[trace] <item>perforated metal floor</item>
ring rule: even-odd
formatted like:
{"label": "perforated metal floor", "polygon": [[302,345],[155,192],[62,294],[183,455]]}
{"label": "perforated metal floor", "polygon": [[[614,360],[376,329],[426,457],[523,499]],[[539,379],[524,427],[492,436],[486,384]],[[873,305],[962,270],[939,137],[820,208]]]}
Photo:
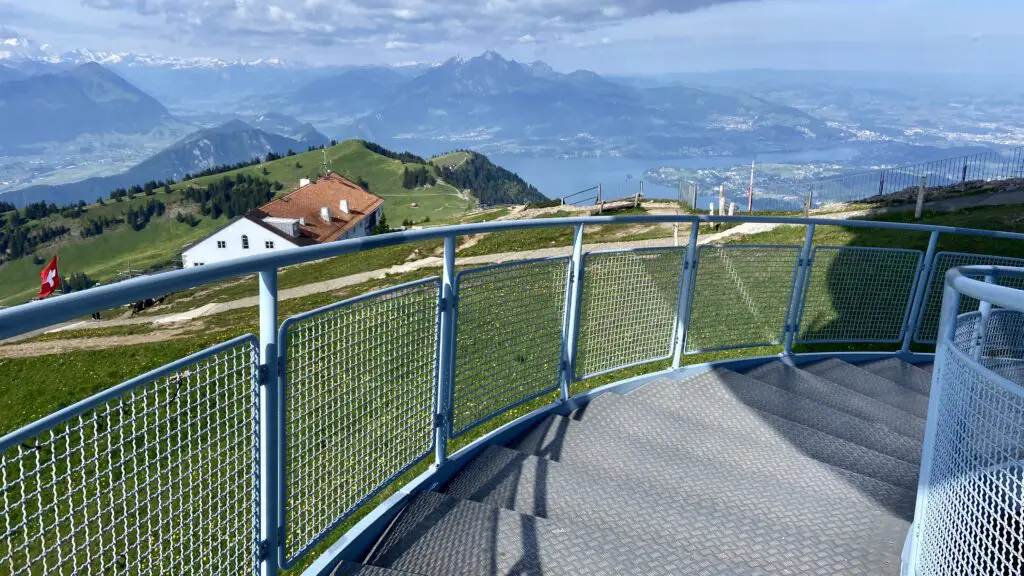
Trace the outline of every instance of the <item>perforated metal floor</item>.
{"label": "perforated metal floor", "polygon": [[758,574],[814,575],[823,574],[898,575],[902,550],[914,504],[927,376],[921,368],[888,362],[856,367],[833,360],[800,370],[778,365],[764,366],[746,375],[719,369],[687,379],[661,378],[625,396],[604,395],[569,417],[551,417],[507,447],[488,447],[439,493],[427,492],[416,496],[364,561],[368,565],[420,576],[514,574],[677,575]]}

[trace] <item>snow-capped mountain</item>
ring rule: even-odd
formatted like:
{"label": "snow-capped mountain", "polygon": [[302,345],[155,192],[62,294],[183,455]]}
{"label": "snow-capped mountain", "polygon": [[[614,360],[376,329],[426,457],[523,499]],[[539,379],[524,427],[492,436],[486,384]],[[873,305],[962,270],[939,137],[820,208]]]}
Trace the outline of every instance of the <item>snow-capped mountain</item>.
{"label": "snow-capped mountain", "polygon": [[161,67],[180,69],[196,68],[211,69],[243,66],[281,68],[292,67],[292,63],[276,58],[247,60],[243,59],[224,59],[209,57],[195,57],[191,58],[169,57],[142,53],[97,51],[86,49],[75,49],[67,51],[61,51],[47,44],[41,44],[21,35],[11,28],[0,26],[0,60],[8,64],[35,61],[72,66],[92,62],[107,65]]}

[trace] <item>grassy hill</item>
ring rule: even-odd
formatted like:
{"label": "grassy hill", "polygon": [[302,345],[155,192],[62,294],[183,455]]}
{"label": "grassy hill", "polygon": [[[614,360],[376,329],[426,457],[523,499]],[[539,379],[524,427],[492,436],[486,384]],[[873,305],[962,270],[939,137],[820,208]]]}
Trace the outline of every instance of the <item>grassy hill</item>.
{"label": "grassy hill", "polygon": [[[273,161],[191,180],[173,185],[169,194],[159,188],[153,196],[139,195],[121,202],[107,201],[104,205],[92,204],[85,207],[85,213],[80,218],[66,218],[53,213],[32,226],[64,225],[71,229],[71,233],[34,251],[35,255],[47,260],[59,250],[62,275],[82,272],[101,282],[115,280],[119,271],[145,269],[169,265],[180,256],[182,248],[226,224],[229,219],[200,216],[198,224],[194,226],[176,221],[174,215],[183,212],[198,214],[198,207],[182,198],[182,189],[191,186],[204,186],[212,181],[240,173],[246,173],[283,184],[280,194],[285,194],[297,187],[300,178],[311,178],[321,173],[325,160],[329,169],[355,181],[364,180],[371,191],[385,199],[384,210],[390,225],[397,226],[407,219],[415,222],[452,220],[476,206],[474,198],[443,182],[429,188],[406,190],[401,184],[406,163],[370,151],[359,141],[352,140],[325,149],[303,153]],[[28,301],[38,289],[38,272],[42,266],[27,256],[0,265],[0,306],[8,306]],[[163,216],[155,217],[143,230],[135,231],[125,224],[120,224],[98,236],[83,239],[81,229],[89,220],[120,217],[130,207],[136,209],[154,199],[165,203],[168,209]],[[438,177],[441,169],[428,165],[428,169]]]}
{"label": "grassy hill", "polygon": [[255,165],[224,173],[197,179],[175,186],[179,188],[192,184],[201,186],[224,176],[239,173],[247,173],[284,184],[284,193],[293,190],[297,185],[300,178],[312,178],[321,172],[326,158],[328,168],[354,181],[361,179],[370,184],[370,191],[385,199],[384,210],[389,222],[395,226],[407,219],[420,223],[429,217],[431,221],[447,219],[462,214],[475,206],[474,200],[463,195],[456,188],[443,184],[427,189],[408,190],[402,187],[402,172],[408,164],[370,151],[359,140],[350,140],[329,148],[304,153],[267,163],[262,166]]}

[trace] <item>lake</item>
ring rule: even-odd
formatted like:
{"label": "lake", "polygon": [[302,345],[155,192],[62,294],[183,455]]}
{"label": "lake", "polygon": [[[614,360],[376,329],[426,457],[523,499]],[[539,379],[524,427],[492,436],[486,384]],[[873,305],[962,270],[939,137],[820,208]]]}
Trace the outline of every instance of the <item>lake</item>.
{"label": "lake", "polygon": [[[639,187],[639,181],[645,172],[651,169],[666,166],[686,168],[726,168],[737,165],[748,165],[752,162],[801,164],[814,162],[849,161],[859,153],[855,148],[838,148],[834,149],[785,153],[761,154],[757,156],[730,156],[675,159],[667,158],[642,159],[616,157],[563,159],[509,155],[490,155],[490,159],[498,165],[515,172],[528,182],[534,185],[545,195],[552,198],[560,197],[601,184],[606,198],[635,194]],[[644,183],[644,196],[656,198],[677,198],[677,191],[674,187],[660,186],[648,181]]]}

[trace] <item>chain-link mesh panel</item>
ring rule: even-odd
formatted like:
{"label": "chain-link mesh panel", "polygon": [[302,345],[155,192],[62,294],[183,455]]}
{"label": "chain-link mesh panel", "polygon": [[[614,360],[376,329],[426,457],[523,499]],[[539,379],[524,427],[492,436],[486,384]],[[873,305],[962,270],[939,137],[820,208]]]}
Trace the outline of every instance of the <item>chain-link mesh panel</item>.
{"label": "chain-link mesh panel", "polygon": [[290,564],[387,485],[430,453],[433,441],[438,324],[439,280],[434,278],[361,297],[290,319],[283,324],[281,341],[285,344],[284,404],[285,430],[285,471],[282,481],[286,483],[284,510],[286,563]]}
{"label": "chain-link mesh panel", "polygon": [[695,287],[692,293],[691,313],[686,344],[688,353],[732,348],[777,345],[781,343],[791,296],[795,269],[801,247],[794,246],[702,246],[699,250]]}
{"label": "chain-link mesh panel", "polygon": [[584,376],[626,365],[667,357],[671,352],[680,280],[686,249],[668,248],[663,249],[587,254],[584,259],[582,297],[576,372]]}
{"label": "chain-link mesh panel", "polygon": [[[924,306],[915,336],[915,341],[923,343],[935,343],[937,336],[945,274],[952,268],[974,265],[992,265],[1018,267],[1024,266],[1024,259],[955,252],[940,252],[935,255],[935,262],[930,272]],[[963,295],[961,298],[960,313],[976,310],[979,304],[978,300]],[[1024,290],[1024,278],[1002,277],[996,283]]]}
{"label": "chain-link mesh panel", "polygon": [[920,251],[896,249],[848,247],[816,247],[813,253],[811,271],[805,287],[798,342],[840,342],[844,341],[897,342],[902,339],[922,256]]}
{"label": "chain-link mesh panel", "polygon": [[[952,574],[1024,574],[1024,400],[1024,389],[1020,388],[1021,381],[1008,382],[981,368],[967,357],[976,350],[980,314],[973,313],[959,317],[954,340],[936,365],[936,392],[931,401],[938,403],[933,459],[928,463],[929,479],[923,510],[916,520],[918,545],[917,565],[920,576],[944,576]],[[1014,318],[992,316],[996,323],[1005,327],[1013,325],[1015,333],[1024,322],[1019,312],[1013,312]],[[990,323],[990,328],[1004,330]],[[990,332],[1000,342],[1002,337]]]}
{"label": "chain-link mesh panel", "polygon": [[258,531],[258,346],[252,335],[220,345],[96,396],[25,435],[9,435],[0,451],[0,574],[157,575],[185,572],[199,574],[247,574],[256,570]]}
{"label": "chain-link mesh panel", "polygon": [[567,257],[546,260],[522,262],[459,272],[457,279],[457,329],[455,376],[453,395],[453,435],[458,436],[492,417],[557,388],[561,355],[568,262]]}

